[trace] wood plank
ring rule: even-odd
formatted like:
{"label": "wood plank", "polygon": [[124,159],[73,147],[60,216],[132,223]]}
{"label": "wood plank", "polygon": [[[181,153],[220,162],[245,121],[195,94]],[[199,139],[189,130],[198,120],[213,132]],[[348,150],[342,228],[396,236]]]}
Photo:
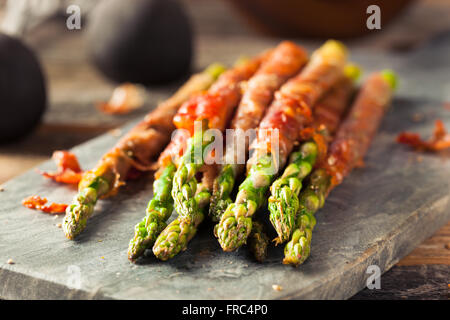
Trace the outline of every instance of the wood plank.
{"label": "wood plank", "polygon": [[450,267],[450,223],[449,223],[443,227],[435,234],[430,238],[425,241],[421,244],[408,255],[397,264],[399,266],[430,265],[435,264],[441,264],[446,265]]}
{"label": "wood plank", "polygon": [[390,299],[399,300],[426,300],[450,300],[450,267],[446,265],[431,265],[409,266],[402,266],[395,266],[381,277],[381,288],[371,290],[367,288],[351,298],[354,300]]}

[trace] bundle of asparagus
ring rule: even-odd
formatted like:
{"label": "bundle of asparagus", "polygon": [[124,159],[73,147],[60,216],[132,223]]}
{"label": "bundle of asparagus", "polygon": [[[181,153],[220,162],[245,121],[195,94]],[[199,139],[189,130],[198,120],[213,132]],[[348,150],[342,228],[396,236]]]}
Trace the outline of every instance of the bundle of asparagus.
{"label": "bundle of asparagus", "polygon": [[[325,198],[362,160],[390,101],[396,80],[395,75],[390,70],[373,74],[362,87],[345,121],[340,125],[341,118],[350,102],[359,69],[347,64],[347,50],[340,42],[330,40],[314,52],[309,61],[305,50],[291,42],[286,41],[252,59],[243,60],[226,72],[222,66],[214,64],[201,73],[195,75],[168,100],[161,104],[118,142],[114,148],[104,155],[94,169],[84,173],[79,185],[79,193],[66,211],[63,226],[66,237],[73,239],[84,229],[98,199],[115,194],[132,170],[145,171],[156,169],[152,198],[148,204],[145,216],[135,227],[134,236],[129,243],[128,258],[133,262],[151,246],[156,257],[162,260],[170,259],[186,248],[208,212],[212,221],[217,222],[214,233],[224,251],[233,251],[247,242],[257,261],[264,260],[269,242],[262,223],[253,220],[256,211],[265,204],[270,186],[270,196],[268,200],[269,218],[277,234],[276,243],[288,242],[284,249],[285,257],[282,263],[296,265],[303,263],[309,255],[316,211],[324,205]],[[235,137],[241,138],[240,155],[232,143],[226,145],[223,165],[208,164],[208,157],[215,159],[214,136],[209,129],[221,134],[226,128],[235,129]],[[247,153],[250,153],[245,180],[241,183],[234,203],[231,196],[235,182],[243,172]],[[256,128],[256,139],[251,143],[247,131]],[[174,209],[179,215],[170,224],[166,224]],[[275,180],[286,163],[286,167],[280,177]],[[244,153],[244,163],[238,161]],[[158,162],[152,162],[159,153]],[[306,187],[301,187],[305,179]]]}
{"label": "bundle of asparagus", "polygon": [[[186,248],[188,242],[195,234],[198,226],[203,220],[205,216],[205,209],[209,201],[212,183],[203,183],[197,193],[197,180],[195,176],[204,166],[205,160],[203,156],[206,148],[213,143],[213,136],[209,137],[204,133],[208,129],[215,129],[221,132],[225,129],[234,110],[241,98],[241,82],[247,80],[254,74],[261,64],[271,53],[266,53],[256,58],[242,62],[222,75],[218,79],[207,92],[192,99],[183,105],[175,117],[174,122],[178,129],[188,130],[192,135],[188,142],[186,151],[182,158],[173,178],[172,194],[175,208],[180,216],[164,229],[156,240],[153,249],[155,256],[162,260],[167,260]],[[195,122],[202,124],[200,130],[195,130]],[[198,158],[199,149],[201,153]]]}
{"label": "bundle of asparagus", "polygon": [[396,76],[390,71],[385,71],[371,75],[362,88],[347,117],[336,133],[336,137],[332,143],[326,159],[322,161],[312,174],[308,185],[300,194],[300,206],[296,218],[296,228],[284,250],[285,256],[283,263],[287,264],[298,265],[304,262],[309,255],[312,233],[315,223],[314,213],[324,205],[325,199],[331,190],[342,182],[354,167],[361,163],[364,156],[390,102],[396,82]]}
{"label": "bundle of asparagus", "polygon": [[[271,194],[268,207],[270,212],[270,220],[278,235],[274,241],[278,244],[289,240],[295,224],[295,219],[299,206],[299,202],[298,195],[302,187],[302,180],[309,175],[316,162],[322,158],[327,152],[327,144],[338,127],[340,120],[348,105],[354,89],[353,83],[359,76],[359,68],[353,65],[347,65],[341,78],[338,82],[314,108],[314,122],[312,127],[304,130],[307,135],[311,135],[311,139],[306,139],[307,141],[301,144],[297,151],[293,152],[290,156],[289,162],[281,177],[274,182],[270,188]],[[301,138],[305,140],[306,136]]]}
{"label": "bundle of asparagus", "polygon": [[[290,80],[275,94],[275,98],[258,128],[258,134],[253,146],[254,152],[247,165],[249,167],[247,177],[240,187],[235,202],[229,205],[215,228],[215,233],[223,250],[232,251],[243,245],[246,241],[252,228],[252,217],[256,210],[264,204],[266,192],[279,170],[283,167],[299,136],[300,130],[312,122],[312,106],[341,78],[347,58],[347,50],[342,44],[335,41],[328,41],[312,55],[311,60],[304,70],[298,75]],[[271,137],[267,135],[268,131],[279,133],[279,157],[276,151],[272,150]]]}
{"label": "bundle of asparagus", "polygon": [[[276,89],[290,77],[297,73],[306,62],[307,58],[306,52],[301,48],[291,42],[286,41],[277,46],[268,56],[256,73],[250,79],[244,88],[246,88],[231,124],[231,128],[237,130],[245,134],[246,130],[255,128],[264,114],[266,108],[269,104]],[[214,183],[214,191],[211,202],[210,211],[211,217],[217,221],[223,211],[223,202],[229,201],[229,195],[233,187],[235,177],[241,170],[237,160],[237,153],[234,152],[234,145],[226,151],[226,157],[230,158],[219,174]],[[167,259],[172,257],[181,250],[185,248],[188,241],[192,238],[195,233],[197,225],[203,220],[204,215],[202,212],[191,224],[181,220],[187,219],[178,219],[173,225],[182,223],[185,230],[189,230],[189,235],[177,238],[175,236],[179,230],[172,227],[170,231],[175,241],[165,241],[163,233],[154,248],[155,254],[162,259]],[[203,196],[206,196],[207,191],[212,191],[202,182],[203,190]],[[255,235],[259,240],[265,237],[260,233]],[[247,147],[249,142],[244,142],[244,151]],[[195,196],[191,196],[191,201],[195,200]],[[200,211],[205,210],[199,207]]]}
{"label": "bundle of asparagus", "polygon": [[78,186],[79,192],[75,197],[72,204],[67,207],[66,213],[63,223],[63,229],[67,238],[74,239],[85,228],[88,218],[92,215],[96,203],[99,198],[104,198],[115,194],[126,178],[131,169],[135,168],[141,171],[146,171],[152,168],[151,161],[164,147],[169,142],[171,132],[175,129],[172,119],[181,104],[193,94],[198,93],[208,88],[225,69],[220,65],[214,63],[203,72],[192,76],[172,97],[161,104],[153,111],[148,114],[143,121],[138,124],[119,141],[114,148],[104,155],[95,168],[85,173]]}
{"label": "bundle of asparagus", "polygon": [[[239,148],[240,152],[246,153],[249,145],[249,138],[247,134],[249,129],[255,129],[258,125],[273,97],[275,91],[288,79],[296,74],[303,66],[307,61],[307,53],[301,48],[291,42],[285,41],[278,45],[273,51],[270,57],[261,66],[254,76],[249,80],[244,94],[238,107],[231,124],[231,129],[234,129],[236,134],[235,139],[240,140],[243,144],[243,148]],[[230,195],[233,189],[236,177],[243,173],[245,165],[245,158],[242,162],[238,161],[238,150],[235,149],[236,144],[230,143],[225,151],[224,164],[221,168],[220,172],[214,183],[214,188],[209,211],[211,219],[216,222],[219,221],[223,213],[227,207],[232,201]]]}

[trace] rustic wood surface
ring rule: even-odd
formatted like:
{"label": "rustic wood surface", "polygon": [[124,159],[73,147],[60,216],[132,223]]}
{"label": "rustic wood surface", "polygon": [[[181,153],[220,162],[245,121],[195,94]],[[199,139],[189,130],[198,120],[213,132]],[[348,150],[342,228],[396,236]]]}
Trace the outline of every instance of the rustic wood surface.
{"label": "rustic wood surface", "polygon": [[[55,149],[67,149],[123,124],[145,113],[152,105],[148,104],[143,108],[125,116],[106,116],[97,111],[94,106],[95,101],[107,100],[114,86],[101,77],[89,64],[84,53],[85,46],[82,32],[64,30],[64,21],[55,19],[41,26],[28,35],[26,40],[39,54],[49,81],[50,103],[42,124],[30,137],[12,145],[0,147],[0,183],[12,178],[47,159]],[[423,297],[441,299],[446,289],[428,290],[419,283],[430,283],[442,281],[450,283],[449,271],[450,261],[450,222],[413,251],[382,277],[385,286],[375,294],[367,289],[354,297],[363,299],[372,298],[420,298],[422,289]],[[450,22],[446,19],[432,19],[443,12],[449,12],[450,3],[440,0],[426,0],[415,4],[385,30],[366,38],[357,39],[349,42],[356,48],[374,50],[382,52],[413,53],[438,34],[450,29]],[[202,65],[211,61],[211,46],[219,46],[230,53],[229,63],[239,55],[233,47],[222,44],[231,39],[243,44],[248,38],[265,38],[249,27],[232,11],[226,3],[213,3],[207,0],[185,0],[187,7],[192,16],[198,33],[196,65]],[[149,89],[154,99],[161,101],[177,84],[164,88]],[[413,287],[415,282],[410,279],[421,278],[414,290],[404,284],[410,282]],[[263,47],[256,43],[248,50],[255,52]],[[306,45],[315,46],[321,41],[305,40]],[[438,99],[449,99],[450,92],[444,92]],[[273,39],[274,43],[279,39]]]}

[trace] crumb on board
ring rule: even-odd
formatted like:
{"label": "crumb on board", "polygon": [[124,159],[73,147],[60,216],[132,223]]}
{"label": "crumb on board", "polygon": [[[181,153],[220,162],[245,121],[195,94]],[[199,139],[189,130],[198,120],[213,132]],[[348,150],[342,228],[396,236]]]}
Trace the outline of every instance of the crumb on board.
{"label": "crumb on board", "polygon": [[0,192],[3,192],[5,190],[3,186],[0,185]]}
{"label": "crumb on board", "polygon": [[174,273],[169,275],[168,278],[176,277],[183,274],[183,272],[176,272]]}
{"label": "crumb on board", "polygon": [[16,263],[14,262],[13,259],[12,260],[11,258],[7,260],[7,264],[10,264],[11,265]]}
{"label": "crumb on board", "polygon": [[101,256],[101,259],[105,259],[105,257],[103,256]]}
{"label": "crumb on board", "polygon": [[273,283],[272,288],[274,291],[282,291],[282,287],[280,285],[274,284]]}
{"label": "crumb on board", "polygon": [[97,242],[104,242],[102,241],[104,240],[101,239],[97,240]]}
{"label": "crumb on board", "polygon": [[444,247],[448,250],[450,250],[450,243],[447,243],[447,245],[446,243]]}
{"label": "crumb on board", "polygon": [[56,227],[60,228],[63,226],[61,225],[63,224],[59,223],[55,225],[57,226]]}
{"label": "crumb on board", "polygon": [[206,291],[211,291],[215,289],[210,287],[206,289],[208,290]]}

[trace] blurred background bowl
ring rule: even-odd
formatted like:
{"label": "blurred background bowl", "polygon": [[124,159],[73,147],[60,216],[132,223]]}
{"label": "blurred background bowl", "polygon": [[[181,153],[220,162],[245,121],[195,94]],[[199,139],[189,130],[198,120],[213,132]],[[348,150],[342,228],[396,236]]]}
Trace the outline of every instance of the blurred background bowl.
{"label": "blurred background bowl", "polygon": [[336,37],[341,38],[359,36],[372,31],[367,28],[366,21],[370,14],[366,13],[367,7],[375,4],[379,6],[381,10],[381,28],[394,18],[414,0],[228,0],[246,17],[248,21],[262,31],[269,34],[279,36],[285,36]]}

